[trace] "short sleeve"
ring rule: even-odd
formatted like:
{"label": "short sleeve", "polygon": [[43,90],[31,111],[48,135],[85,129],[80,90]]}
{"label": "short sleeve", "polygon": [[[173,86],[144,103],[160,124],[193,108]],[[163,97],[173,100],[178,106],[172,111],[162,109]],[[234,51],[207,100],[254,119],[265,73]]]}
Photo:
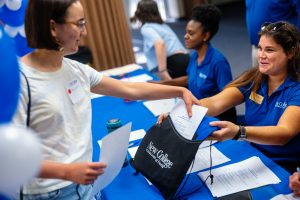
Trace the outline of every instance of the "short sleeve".
{"label": "short sleeve", "polygon": [[[95,86],[100,83],[103,77],[103,75],[88,65],[84,64],[81,63],[73,60],[68,59],[64,58],[68,61],[72,63],[71,64],[73,67],[76,66],[75,68],[79,70],[81,74],[85,75],[83,76],[84,80],[89,82],[89,87],[91,88]],[[77,73],[76,71],[73,73]]]}
{"label": "short sleeve", "polygon": [[146,52],[153,47],[155,42],[160,39],[161,39],[160,35],[158,34],[156,30],[151,27],[144,25],[141,30],[141,33],[143,37],[144,43],[144,49]]}
{"label": "short sleeve", "polygon": [[251,88],[251,84],[251,83],[244,86],[237,87],[239,91],[243,94],[244,97],[249,96],[250,96]]}
{"label": "short sleeve", "polygon": [[86,70],[88,73],[90,81],[90,86],[91,88],[95,86],[100,83],[103,77],[103,75],[88,65],[85,65]]}

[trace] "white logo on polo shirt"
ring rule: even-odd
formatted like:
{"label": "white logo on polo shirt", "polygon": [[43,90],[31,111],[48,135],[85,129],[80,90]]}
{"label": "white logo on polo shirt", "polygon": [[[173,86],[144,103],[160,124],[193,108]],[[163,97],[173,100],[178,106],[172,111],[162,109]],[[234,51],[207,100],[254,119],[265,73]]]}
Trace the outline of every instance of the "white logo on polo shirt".
{"label": "white logo on polo shirt", "polygon": [[285,102],[276,102],[275,107],[285,109],[287,107],[287,103]]}
{"label": "white logo on polo shirt", "polygon": [[207,75],[204,74],[200,72],[199,75],[200,78],[205,79],[207,78]]}

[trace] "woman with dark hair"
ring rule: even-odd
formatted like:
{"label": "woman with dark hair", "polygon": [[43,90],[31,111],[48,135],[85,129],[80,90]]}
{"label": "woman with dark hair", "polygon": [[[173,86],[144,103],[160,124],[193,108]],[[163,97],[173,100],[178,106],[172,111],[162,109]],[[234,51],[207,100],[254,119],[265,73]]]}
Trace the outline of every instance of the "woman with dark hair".
{"label": "woman with dark hair", "polygon": [[[295,26],[286,22],[276,22],[278,23],[265,24],[261,29],[258,47],[258,60],[259,66],[255,68],[251,68],[231,83],[222,91],[216,95],[206,98],[200,100],[201,105],[208,108],[208,115],[215,116],[231,108],[244,102],[245,104],[245,116],[246,126],[240,126],[231,122],[225,121],[217,121],[209,123],[212,126],[217,126],[221,129],[212,133],[212,138],[221,141],[235,138],[247,141],[274,161],[290,172],[294,172],[297,166],[300,166],[300,122],[299,124],[300,115],[300,34]],[[164,116],[160,116],[160,123]]]}
{"label": "woman with dark hair", "polygon": [[[20,59],[20,68],[26,76],[29,82],[31,97],[30,122],[29,127],[34,130],[40,139],[44,159],[42,162],[39,177],[24,185],[23,189],[24,199],[58,199],[62,200],[77,199],[93,199],[90,195],[93,183],[98,176],[104,173],[105,163],[97,162],[92,162],[91,106],[90,92],[130,99],[153,99],[177,97],[182,97],[187,106],[188,112],[191,116],[191,105],[199,102],[186,88],[161,86],[148,83],[127,83],[111,78],[103,76],[91,67],[69,59],[63,56],[77,52],[81,37],[86,35],[86,22],[82,5],[79,0],[29,0],[25,18],[25,29],[29,46],[36,49]],[[18,110],[14,119],[15,124],[26,126],[27,108],[29,97],[26,81],[22,80],[22,88]]]}
{"label": "woman with dark hair", "polygon": [[189,54],[188,54],[176,35],[173,31],[168,25],[164,23],[159,12],[156,2],[152,0],[141,0],[138,4],[136,9],[135,14],[131,19],[132,22],[139,21],[142,25],[141,29],[141,33],[143,37],[144,53],[147,59],[147,64],[148,70],[157,75],[163,80],[168,80],[185,75],[187,66],[189,61]]}
{"label": "woman with dark hair", "polygon": [[[199,99],[200,99],[212,96],[220,92],[232,80],[232,76],[230,66],[227,60],[222,53],[212,46],[210,42],[213,37],[217,32],[219,28],[219,24],[221,17],[221,11],[216,6],[209,4],[205,4],[194,7],[192,11],[192,16],[186,27],[185,44],[188,49],[193,49],[187,70],[187,75],[175,79],[158,82],[162,84],[181,86],[187,87]],[[228,120],[236,123],[236,112],[235,108],[231,108],[223,113],[216,117],[222,120]]]}

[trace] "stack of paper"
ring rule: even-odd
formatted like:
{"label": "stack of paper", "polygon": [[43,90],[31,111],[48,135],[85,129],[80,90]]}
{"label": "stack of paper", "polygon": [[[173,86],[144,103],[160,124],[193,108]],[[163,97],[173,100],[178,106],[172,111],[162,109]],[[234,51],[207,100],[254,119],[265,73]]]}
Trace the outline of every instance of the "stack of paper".
{"label": "stack of paper", "polygon": [[152,80],[153,80],[153,78],[147,74],[140,74],[142,75],[130,76],[125,76],[124,78],[120,79],[121,81],[132,82],[146,82]]}
{"label": "stack of paper", "polygon": [[102,71],[99,72],[106,76],[116,76],[132,72],[133,71],[140,69],[141,69],[143,68],[139,65],[135,64],[131,64],[127,65],[115,68]]}
{"label": "stack of paper", "polygon": [[[262,162],[259,157],[254,156],[250,158],[243,161],[215,169],[211,170],[214,177],[213,184],[207,183],[206,184],[209,189],[214,197],[219,197],[238,192],[251,189],[270,184],[276,184],[280,182],[280,179],[267,167]],[[209,171],[205,171],[198,174],[201,179],[204,180],[209,176]]]}

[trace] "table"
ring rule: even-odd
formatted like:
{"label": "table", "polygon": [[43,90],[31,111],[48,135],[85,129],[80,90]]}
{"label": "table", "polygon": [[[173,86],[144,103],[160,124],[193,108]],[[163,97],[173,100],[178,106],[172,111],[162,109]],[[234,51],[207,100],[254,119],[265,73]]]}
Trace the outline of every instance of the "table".
{"label": "table", "polygon": [[[143,104],[142,101],[132,101],[128,102],[120,98],[106,96],[104,97],[96,98],[92,100],[92,118],[93,146],[93,160],[97,160],[99,157],[99,146],[97,141],[107,134],[106,125],[107,120],[114,118],[120,118],[124,124],[132,121],[132,130],[145,129],[146,131],[156,122],[156,118],[152,114]],[[288,181],[289,173],[287,172],[245,141],[237,141],[230,140],[218,143],[214,145],[224,154],[232,160],[225,165],[230,164],[246,159],[253,156],[258,156],[263,162],[267,166],[278,176],[281,181],[279,184],[265,186],[251,190],[252,198],[258,200],[269,199],[278,194],[287,194],[291,192],[288,187]],[[123,168],[120,173],[112,183],[102,191],[107,200],[117,200],[122,199],[139,200],[141,199],[146,200],[162,200],[163,198],[156,188],[149,185],[141,174],[135,174],[135,170],[129,165]],[[181,194],[186,194],[198,188],[203,183],[197,176],[197,172],[192,174],[191,174]],[[183,199],[213,199],[212,195],[205,185],[198,191],[187,196]],[[138,70],[129,74],[131,76],[137,75],[146,72],[143,70]]]}

